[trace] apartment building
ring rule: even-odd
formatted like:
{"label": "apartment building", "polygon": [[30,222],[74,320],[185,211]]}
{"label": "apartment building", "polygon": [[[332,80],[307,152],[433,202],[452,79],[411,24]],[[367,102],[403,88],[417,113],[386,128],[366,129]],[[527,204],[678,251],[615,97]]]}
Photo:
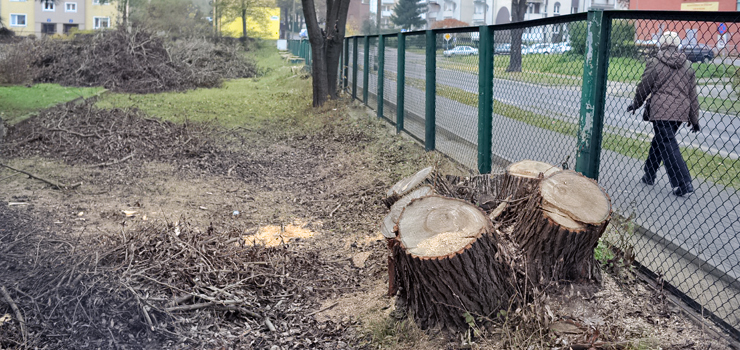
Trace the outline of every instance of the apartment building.
{"label": "apartment building", "polygon": [[395,0],[369,0],[369,9],[370,15],[373,19],[377,19],[377,11],[378,1],[380,1],[381,9],[381,28],[387,28],[392,27],[395,25],[391,22],[390,18],[393,12],[396,2]]}
{"label": "apartment building", "polygon": [[74,29],[84,30],[109,28],[113,26],[118,12],[115,5],[108,0],[67,0],[47,1],[25,0],[0,0],[0,15],[6,26],[18,35],[27,36],[32,34],[38,36],[44,35],[65,34]]}

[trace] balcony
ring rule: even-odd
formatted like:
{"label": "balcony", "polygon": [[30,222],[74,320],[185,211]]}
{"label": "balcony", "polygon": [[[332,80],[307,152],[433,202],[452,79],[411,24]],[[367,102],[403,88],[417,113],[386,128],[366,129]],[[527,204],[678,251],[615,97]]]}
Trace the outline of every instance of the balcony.
{"label": "balcony", "polygon": [[450,10],[446,10],[442,12],[443,19],[444,18],[452,18],[454,15],[454,11]]}
{"label": "balcony", "polygon": [[393,11],[381,11],[381,16],[384,17],[390,17],[393,13]]}
{"label": "balcony", "polygon": [[435,20],[437,18],[438,14],[438,12],[436,11],[434,12],[428,12],[426,15],[427,19],[430,19]]}
{"label": "balcony", "polygon": [[472,20],[475,21],[484,21],[485,19],[485,14],[483,13],[478,14],[474,13],[472,16]]}

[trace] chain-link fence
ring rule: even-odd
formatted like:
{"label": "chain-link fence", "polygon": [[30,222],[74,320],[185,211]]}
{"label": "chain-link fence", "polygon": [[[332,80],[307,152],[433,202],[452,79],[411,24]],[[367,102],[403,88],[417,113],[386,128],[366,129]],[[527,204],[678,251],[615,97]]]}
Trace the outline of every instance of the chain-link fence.
{"label": "chain-link fence", "polygon": [[[712,319],[735,337],[740,339],[740,217],[740,135],[738,94],[740,90],[740,17],[739,13],[646,11],[592,11],[584,13],[502,25],[431,30],[345,39],[347,91],[373,108],[384,118],[424,144],[427,150],[435,149],[484,174],[522,159],[533,159],[576,170],[599,181],[612,198],[615,217],[605,239],[642,269],[702,314]],[[650,121],[642,121],[645,99],[650,100]],[[692,134],[688,124],[699,124],[700,130]],[[370,97],[359,93],[367,89]]]}

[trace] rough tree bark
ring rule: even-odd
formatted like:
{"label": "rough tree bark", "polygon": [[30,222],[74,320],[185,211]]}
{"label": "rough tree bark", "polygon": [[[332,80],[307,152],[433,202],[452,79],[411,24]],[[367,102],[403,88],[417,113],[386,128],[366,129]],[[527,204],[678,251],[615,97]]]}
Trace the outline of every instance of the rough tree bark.
{"label": "rough tree bark", "polygon": [[514,218],[522,213],[522,210],[526,207],[528,197],[534,193],[542,179],[562,170],[547,163],[529,160],[524,160],[509,165],[503,177],[501,188],[497,195],[497,203],[506,202],[507,204],[505,211],[498,218],[499,221],[507,221]]}
{"label": "rough tree bark", "polygon": [[513,229],[511,237],[519,246],[525,258],[528,283],[535,286],[545,286],[551,282],[564,281],[575,281],[580,282],[600,278],[600,272],[594,258],[594,250],[611,217],[611,206],[610,197],[592,180],[574,171],[566,170],[554,174],[541,181],[531,200],[529,200],[523,215]]}
{"label": "rough tree bark", "polygon": [[[506,70],[508,72],[521,72],[522,66],[522,60],[521,49],[523,29],[512,29],[511,51],[510,56],[510,63]],[[527,8],[527,0],[512,0],[512,10],[511,14],[512,18],[512,22],[518,22],[523,21]]]}
{"label": "rough tree bark", "polygon": [[414,200],[405,208],[398,222],[398,231],[395,244],[391,245],[395,262],[396,280],[399,287],[398,297],[408,306],[408,310],[421,328],[440,327],[446,329],[464,329],[468,327],[464,315],[495,317],[496,312],[507,309],[508,304],[515,293],[511,279],[512,273],[499,252],[498,237],[485,213],[475,206],[462,200],[433,195]]}
{"label": "rough tree bark", "polygon": [[301,0],[305,17],[307,30],[312,51],[313,103],[314,107],[322,106],[329,98],[334,99],[338,98],[337,84],[339,59],[342,51],[347,16],[350,0],[326,0],[326,20],[324,30],[319,25],[314,0]]}

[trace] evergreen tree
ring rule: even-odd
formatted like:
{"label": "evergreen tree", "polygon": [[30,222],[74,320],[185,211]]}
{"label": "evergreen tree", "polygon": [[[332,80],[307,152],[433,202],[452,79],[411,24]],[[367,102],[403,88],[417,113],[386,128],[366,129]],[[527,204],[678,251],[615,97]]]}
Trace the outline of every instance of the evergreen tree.
{"label": "evergreen tree", "polygon": [[425,5],[418,3],[418,0],[400,0],[394,7],[394,12],[391,16],[391,21],[396,25],[406,30],[410,30],[416,27],[423,27],[427,22],[421,18],[421,14]]}

